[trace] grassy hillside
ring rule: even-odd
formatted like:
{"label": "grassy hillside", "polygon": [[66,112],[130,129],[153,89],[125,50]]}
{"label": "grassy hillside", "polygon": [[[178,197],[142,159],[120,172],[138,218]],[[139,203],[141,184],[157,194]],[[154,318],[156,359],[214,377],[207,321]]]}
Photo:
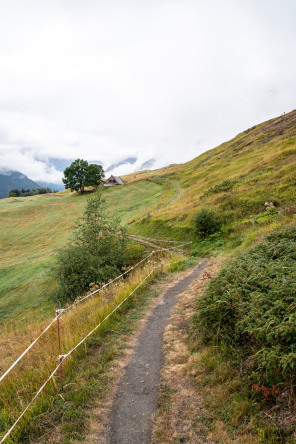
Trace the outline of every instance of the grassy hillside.
{"label": "grassy hillside", "polygon": [[[2,296],[0,300],[0,320],[14,322],[41,319],[53,311],[53,305],[48,296],[51,290],[52,284],[49,277],[49,271],[56,249],[66,244],[71,232],[72,227],[83,211],[88,195],[73,194],[67,191],[58,194],[5,199],[0,202],[0,216],[2,229],[0,235],[1,248],[0,259],[1,264],[0,277],[0,290]],[[170,199],[175,189],[165,189],[162,185],[145,181],[141,181],[125,187],[111,187],[104,190],[104,194],[110,210],[121,217],[124,224],[128,223],[133,217],[145,214],[146,209],[154,206],[164,199]]]}
{"label": "grassy hillside", "polygon": [[[249,129],[240,134],[230,141],[223,144],[216,148],[206,152],[189,162],[182,165],[174,165],[160,170],[129,175],[124,178],[130,182],[145,179],[158,183],[165,181],[175,181],[184,191],[180,198],[168,205],[151,212],[143,219],[133,224],[132,230],[135,232],[151,234],[157,230],[160,236],[165,235],[174,236],[178,238],[193,237],[192,219],[197,210],[204,206],[214,207],[222,216],[224,224],[224,231],[230,233],[227,239],[236,238],[236,244],[241,234],[242,242],[246,237],[246,231],[253,237],[254,227],[259,229],[276,226],[287,221],[280,221],[280,216],[293,216],[295,209],[295,195],[296,175],[295,171],[296,157],[296,111],[287,114]],[[272,202],[275,206],[274,211],[266,212],[265,202]]]}
{"label": "grassy hillside", "polygon": [[[295,194],[296,176],[295,170],[296,158],[296,110],[247,130],[217,148],[213,149],[182,165],[174,165],[155,171],[144,171],[125,176],[126,185],[104,189],[108,207],[120,217],[131,233],[155,237],[181,240],[188,239],[194,241],[194,252],[198,255],[208,254],[212,251],[231,251],[235,248],[243,248],[270,230],[286,225],[293,221],[296,210]],[[72,227],[83,210],[88,195],[73,194],[68,191],[52,195],[5,199],[0,202],[1,231],[0,235],[1,247],[1,292],[7,296],[0,301],[0,319],[26,320],[31,316],[45,317],[52,306],[48,296],[50,285],[48,271],[56,248],[65,245]],[[205,206],[212,207],[220,214],[223,222],[222,232],[203,241],[195,235],[192,220],[197,210]],[[272,208],[266,209],[265,202],[273,202]]]}

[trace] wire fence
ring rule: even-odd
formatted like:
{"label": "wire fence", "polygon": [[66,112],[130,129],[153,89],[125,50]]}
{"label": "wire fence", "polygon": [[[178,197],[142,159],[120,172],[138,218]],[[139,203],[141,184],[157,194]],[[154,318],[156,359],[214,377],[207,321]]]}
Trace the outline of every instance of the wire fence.
{"label": "wire fence", "polygon": [[60,362],[53,371],[45,382],[40,388],[30,402],[22,412],[14,423],[1,440],[0,443],[4,442],[5,440],[11,433],[21,419],[34,402],[40,393],[41,393],[48,383],[54,376],[58,370],[61,366],[63,361],[75,351],[81,344],[85,342],[87,338],[91,336],[108,318],[123,305],[132,294],[134,294],[137,289],[151,276],[154,271],[154,267],[151,272],[145,277],[131,293],[119,304],[93,329],[76,345],[67,353],[59,356]]}
{"label": "wire fence", "polygon": [[144,240],[149,241],[159,242],[170,243],[185,244],[192,243],[192,241],[189,242],[185,241],[179,241],[164,239],[152,238],[148,238],[141,236],[135,236],[137,237]]}
{"label": "wire fence", "polygon": [[69,306],[65,308],[59,309],[57,314],[42,332],[24,351],[13,363],[5,372],[0,378],[0,382],[5,378],[16,365],[29,351],[36,343],[49,329],[57,320],[62,314],[72,308],[86,299],[101,291],[137,267],[142,263],[148,259],[151,255],[155,253],[155,251],[153,251],[142,260],[117,277],[100,288],[85,296],[79,299]]}
{"label": "wire fence", "polygon": [[[67,358],[83,343],[108,319],[133,295],[154,272],[157,268],[165,267],[179,262],[183,262],[185,260],[183,259],[177,261],[164,263],[164,262],[157,266],[153,266],[152,270],[145,277],[110,313],[86,335],[69,351],[65,354],[59,356],[60,361],[42,386],[41,386],[32,399],[14,423],[3,437],[0,442],[1,443],[5,441],[39,395],[61,367],[64,360]],[[41,333],[25,350],[4,373],[0,379],[0,383],[11,371],[22,359],[36,343],[50,328],[58,319],[63,313],[71,309],[88,298],[103,290],[142,264],[157,252],[166,251],[174,251],[171,249],[161,248],[158,250],[154,250],[143,259],[120,275],[106,284],[76,301],[68,307],[61,309],[57,309],[56,316]]]}

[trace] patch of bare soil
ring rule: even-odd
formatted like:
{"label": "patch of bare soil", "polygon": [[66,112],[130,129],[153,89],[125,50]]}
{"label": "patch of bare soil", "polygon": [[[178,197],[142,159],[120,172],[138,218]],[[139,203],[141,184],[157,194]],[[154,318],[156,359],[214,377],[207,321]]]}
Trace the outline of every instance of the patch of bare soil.
{"label": "patch of bare soil", "polygon": [[219,270],[219,261],[215,260],[209,263],[200,277],[196,280],[180,295],[164,335],[164,351],[165,357],[164,364],[161,370],[161,378],[157,412],[155,418],[152,443],[185,443],[190,444],[205,443],[217,443],[216,439],[210,438],[207,424],[209,416],[202,396],[197,389],[193,376],[188,375],[187,369],[190,358],[190,352],[186,344],[190,321],[195,311],[195,302],[198,294],[202,293],[207,283]]}

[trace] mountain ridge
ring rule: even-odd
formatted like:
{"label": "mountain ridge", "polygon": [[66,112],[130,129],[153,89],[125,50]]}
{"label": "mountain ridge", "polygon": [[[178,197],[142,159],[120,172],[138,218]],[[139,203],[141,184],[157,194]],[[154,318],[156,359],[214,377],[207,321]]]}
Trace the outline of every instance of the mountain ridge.
{"label": "mountain ridge", "polygon": [[5,169],[0,172],[0,199],[7,198],[9,193],[12,189],[35,189],[41,186],[30,179],[24,174],[18,171],[11,170]]}

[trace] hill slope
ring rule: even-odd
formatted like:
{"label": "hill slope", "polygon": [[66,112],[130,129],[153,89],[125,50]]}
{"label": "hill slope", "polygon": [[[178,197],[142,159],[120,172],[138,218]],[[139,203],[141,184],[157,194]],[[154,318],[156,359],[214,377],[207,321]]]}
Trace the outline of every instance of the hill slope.
{"label": "hill slope", "polygon": [[[296,110],[290,113],[256,126],[240,134],[233,139],[213,149],[182,165],[173,165],[156,171],[142,171],[124,177],[126,185],[105,189],[104,193],[109,208],[118,215],[131,233],[178,240],[194,240],[193,253],[200,255],[209,254],[211,250],[231,251],[235,248],[242,248],[255,241],[267,231],[292,223],[296,210],[295,194],[296,176]],[[55,249],[66,244],[72,226],[83,210],[87,197],[65,191],[54,195],[4,199],[0,203],[0,214],[2,222],[1,249],[1,292],[6,295],[0,306],[0,318],[10,319],[14,314],[20,319],[27,319],[30,314],[47,314],[52,305],[48,300],[49,287],[48,272]],[[222,232],[205,240],[198,239],[194,232],[192,220],[197,210],[204,206],[214,207],[223,220]],[[267,210],[264,202],[273,202],[274,206]]]}
{"label": "hill slope", "polygon": [[[296,110],[251,128],[238,135],[232,140],[204,153],[191,161],[181,165],[175,165],[159,170],[142,172],[126,176],[124,179],[129,182],[146,179],[156,183],[177,183],[183,191],[178,198],[169,205],[155,210],[143,220],[136,221],[132,228],[134,232],[139,232],[153,233],[156,229],[160,235],[176,236],[180,238],[193,236],[192,218],[198,209],[204,206],[214,207],[221,215],[225,225],[236,230],[250,228],[255,224],[267,224],[276,218],[276,214],[286,214],[293,213],[295,203],[296,167]],[[276,210],[273,217],[266,218],[266,202],[273,202]]]}
{"label": "hill slope", "polygon": [[[48,294],[50,293],[52,284],[48,277],[53,258],[57,248],[63,247],[67,243],[73,226],[83,212],[88,194],[81,195],[65,191],[60,193],[40,195],[22,198],[11,198],[0,200],[0,216],[2,229],[0,233],[0,241],[1,245],[0,254],[0,296],[0,322],[14,319],[27,321],[34,317],[47,316],[54,308],[53,302],[49,300]],[[104,196],[111,211],[121,218],[124,224],[140,214],[145,214],[145,210],[166,197],[166,192],[161,185],[145,181],[141,181],[125,187],[110,187],[104,190]],[[167,199],[172,198],[168,192]]]}

